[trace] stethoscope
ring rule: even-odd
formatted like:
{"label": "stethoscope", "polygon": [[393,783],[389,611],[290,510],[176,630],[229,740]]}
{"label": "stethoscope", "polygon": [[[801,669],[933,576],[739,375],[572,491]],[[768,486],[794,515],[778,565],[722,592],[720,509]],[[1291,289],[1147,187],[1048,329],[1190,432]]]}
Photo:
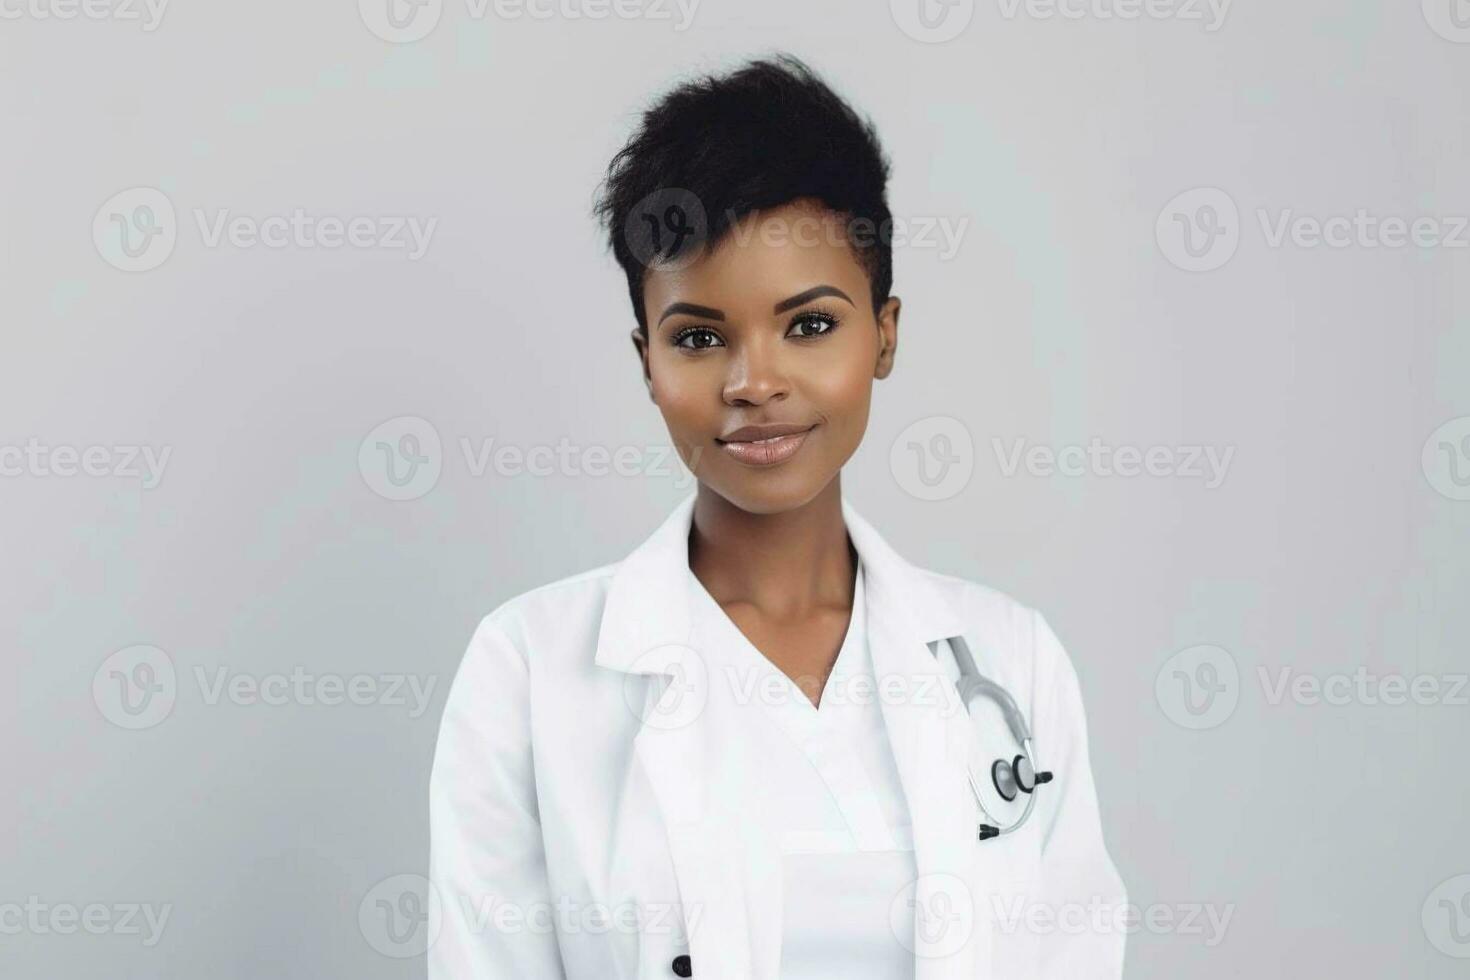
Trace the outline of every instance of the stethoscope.
{"label": "stethoscope", "polygon": [[[971,705],[977,696],[987,697],[999,707],[1021,752],[1010,759],[998,758],[990,765],[989,781],[1000,798],[1010,804],[1023,794],[1027,797],[1024,809],[1019,818],[1007,825],[993,817],[987,807],[973,767],[966,761],[967,777],[982,817],[978,830],[978,840],[984,841],[1014,832],[1024,825],[1034,809],[1036,787],[1054,780],[1053,772],[1037,770],[1034,740],[1023,714],[1014,699],[1004,687],[981,674],[963,637],[955,635],[947,640],[960,674],[956,687],[967,714],[972,714]],[[938,641],[934,641],[930,650],[937,656]]]}

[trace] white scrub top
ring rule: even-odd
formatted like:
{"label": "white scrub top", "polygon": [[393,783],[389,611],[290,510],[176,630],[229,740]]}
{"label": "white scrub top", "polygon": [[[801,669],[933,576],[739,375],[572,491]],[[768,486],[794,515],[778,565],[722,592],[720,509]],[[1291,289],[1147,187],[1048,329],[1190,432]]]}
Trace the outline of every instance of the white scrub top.
{"label": "white scrub top", "polygon": [[735,715],[742,744],[757,761],[760,784],[744,787],[742,798],[757,802],[750,815],[778,822],[783,874],[781,980],[905,980],[914,976],[913,907],[904,900],[916,877],[910,818],[881,711],[867,638],[863,566],[858,562],[851,620],[817,709],[804,692],[747,639],[691,571],[694,641],[726,692],[744,700]]}

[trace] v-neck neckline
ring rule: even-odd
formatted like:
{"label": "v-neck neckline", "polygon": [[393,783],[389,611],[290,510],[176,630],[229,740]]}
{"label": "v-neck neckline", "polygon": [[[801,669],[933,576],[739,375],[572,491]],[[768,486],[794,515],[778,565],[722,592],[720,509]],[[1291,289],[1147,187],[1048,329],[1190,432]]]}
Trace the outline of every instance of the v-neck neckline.
{"label": "v-neck neckline", "polygon": [[[866,639],[865,575],[863,563],[859,555],[855,570],[853,604],[837,655],[823,685],[818,704],[814,704],[801,687],[750,640],[691,570],[688,575],[690,586],[697,600],[706,607],[707,619],[718,624],[717,628],[728,636],[743,658],[753,662],[757,669],[780,678],[786,688],[789,702],[794,703],[795,710],[808,717],[825,719],[833,714],[833,702],[828,698],[836,684],[845,682],[856,668],[852,659],[859,655],[855,648],[860,639]],[[762,686],[758,683],[746,689],[758,692]]]}

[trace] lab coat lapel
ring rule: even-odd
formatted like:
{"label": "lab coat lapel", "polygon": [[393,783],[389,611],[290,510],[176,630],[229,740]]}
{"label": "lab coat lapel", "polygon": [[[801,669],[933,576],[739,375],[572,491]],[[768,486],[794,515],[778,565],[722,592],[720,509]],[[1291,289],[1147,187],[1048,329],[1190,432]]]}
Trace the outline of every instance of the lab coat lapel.
{"label": "lab coat lapel", "polygon": [[912,898],[917,980],[944,980],[976,977],[976,943],[970,937],[985,939],[975,928],[978,900],[973,885],[977,825],[973,801],[959,761],[963,734],[954,730],[949,702],[943,697],[949,682],[934,668],[933,659],[904,616],[898,597],[889,592],[883,599],[873,595],[869,611],[871,648],[878,691],[901,678],[903,697],[882,697],[882,709],[912,822],[917,877]]}
{"label": "lab coat lapel", "polygon": [[651,785],[665,827],[687,929],[694,976],[702,980],[775,980],[775,966],[754,970],[752,936],[768,936],[770,924],[750,923],[747,880],[763,870],[758,853],[748,845],[740,820],[744,813],[738,800],[729,799],[732,776],[707,724],[698,723],[709,701],[711,677],[697,651],[690,648],[691,626],[685,589],[688,583],[687,540],[695,497],[692,493],[677,505],[660,527],[620,564],[611,581],[599,632],[596,664],[625,673],[624,697],[643,722],[634,741],[634,755]]}
{"label": "lab coat lapel", "polygon": [[635,753],[653,787],[666,829],[689,939],[689,952],[697,977],[721,980],[749,980],[751,976],[750,928],[746,918],[745,887],[740,872],[742,866],[728,817],[740,811],[724,805],[713,806],[705,773],[712,763],[711,748],[703,743],[701,726],[691,724],[665,729],[645,725],[635,740]]}
{"label": "lab coat lapel", "polygon": [[850,506],[843,505],[847,526],[867,573],[870,648],[881,706],[912,821],[917,877],[912,894],[916,980],[970,980],[989,966],[992,939],[985,910],[989,907],[979,890],[983,859],[978,851],[976,807],[963,768],[970,730],[957,693],[926,643],[964,633],[962,617],[940,593],[933,580],[899,556]]}

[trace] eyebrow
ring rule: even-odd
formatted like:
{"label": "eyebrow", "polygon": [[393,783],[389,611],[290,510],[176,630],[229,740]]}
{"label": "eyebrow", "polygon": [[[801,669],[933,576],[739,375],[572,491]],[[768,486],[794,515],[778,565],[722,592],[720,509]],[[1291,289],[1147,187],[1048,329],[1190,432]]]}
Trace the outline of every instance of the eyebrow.
{"label": "eyebrow", "polygon": [[725,321],[724,312],[713,308],[685,302],[675,302],[666,309],[660,318],[659,323],[676,314],[686,314],[719,321]]}
{"label": "eyebrow", "polygon": [[[824,296],[833,296],[838,297],[853,305],[851,299],[841,290],[834,286],[825,284],[817,286],[777,303],[773,308],[773,314],[779,314]],[[726,318],[723,312],[713,308],[685,302],[675,302],[667,308],[659,319],[660,324],[670,316],[682,313],[723,322]]]}
{"label": "eyebrow", "polygon": [[824,284],[805,291],[779,303],[774,307],[773,312],[779,314],[823,296],[836,296],[853,305],[851,299],[842,291],[834,286]]}

